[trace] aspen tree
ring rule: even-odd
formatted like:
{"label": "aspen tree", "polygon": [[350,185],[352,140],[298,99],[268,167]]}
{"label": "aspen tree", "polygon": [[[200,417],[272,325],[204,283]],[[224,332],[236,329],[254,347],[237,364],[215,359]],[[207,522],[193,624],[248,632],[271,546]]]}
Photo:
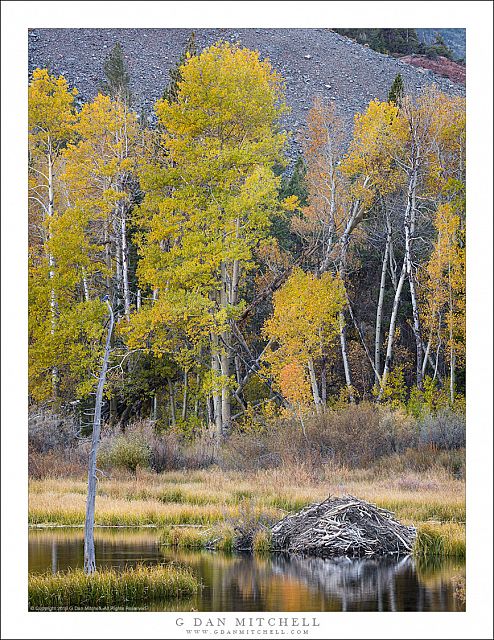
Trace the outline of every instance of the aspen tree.
{"label": "aspen tree", "polygon": [[254,266],[253,249],[268,230],[271,218],[279,208],[277,193],[279,179],[273,173],[274,164],[280,160],[286,135],[278,130],[278,120],[284,109],[281,78],[266,61],[260,61],[258,53],[226,43],[219,43],[188,59],[180,69],[181,75],[176,100],[159,100],[155,108],[163,131],[162,144],[168,154],[164,164],[150,163],[141,172],[142,183],[147,193],[140,212],[141,227],[139,278],[143,285],[161,291],[148,318],[159,318],[160,308],[168,308],[170,296],[181,299],[185,310],[191,303],[202,308],[203,318],[195,323],[209,328],[209,349],[212,375],[211,387],[217,436],[221,437],[230,430],[233,374],[232,322],[242,308],[242,283]]}

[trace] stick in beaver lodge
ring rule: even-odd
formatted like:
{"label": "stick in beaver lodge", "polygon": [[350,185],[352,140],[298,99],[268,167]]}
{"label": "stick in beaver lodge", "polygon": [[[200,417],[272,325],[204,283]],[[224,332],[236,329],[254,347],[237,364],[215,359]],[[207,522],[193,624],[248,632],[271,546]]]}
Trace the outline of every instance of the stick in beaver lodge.
{"label": "stick in beaver lodge", "polygon": [[411,552],[417,529],[399,523],[391,512],[351,496],[339,498],[330,496],[322,502],[309,505],[297,513],[288,515],[271,528],[273,550],[320,556],[369,556],[391,554],[407,554]]}

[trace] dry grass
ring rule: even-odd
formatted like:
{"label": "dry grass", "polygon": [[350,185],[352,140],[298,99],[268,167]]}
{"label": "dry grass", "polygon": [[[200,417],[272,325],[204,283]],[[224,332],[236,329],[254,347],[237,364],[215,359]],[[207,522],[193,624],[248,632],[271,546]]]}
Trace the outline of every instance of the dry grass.
{"label": "dry grass", "polygon": [[[141,471],[136,478],[103,479],[99,482],[96,506],[96,524],[103,525],[136,526],[151,525],[163,527],[170,525],[210,525],[221,522],[235,520],[247,505],[256,514],[278,519],[287,512],[297,510],[311,502],[323,500],[328,494],[339,495],[351,494],[394,512],[398,518],[407,524],[417,524],[428,521],[461,523],[465,521],[464,483],[442,470],[419,473],[394,474],[367,470],[350,470],[343,468],[327,468],[315,475],[312,470],[300,466],[287,469],[274,469],[248,474],[217,470],[155,474]],[[62,479],[30,480],[29,523],[35,524],[81,525],[84,520],[86,480]]]}

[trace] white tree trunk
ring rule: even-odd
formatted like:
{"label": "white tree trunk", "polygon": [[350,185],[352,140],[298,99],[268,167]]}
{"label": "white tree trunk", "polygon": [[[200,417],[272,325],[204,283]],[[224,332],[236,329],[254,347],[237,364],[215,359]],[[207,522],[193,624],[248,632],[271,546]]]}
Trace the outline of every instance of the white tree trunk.
{"label": "white tree trunk", "polygon": [[340,312],[339,315],[340,341],[341,351],[344,368],[345,379],[349,397],[350,401],[354,402],[353,388],[352,384],[351,375],[348,359],[347,347],[346,340],[346,334],[344,316],[343,312]]}
{"label": "white tree trunk", "polygon": [[121,209],[121,246],[122,268],[123,295],[124,303],[124,314],[127,320],[130,318],[130,296],[128,270],[128,252],[126,232],[126,215],[125,208],[122,204]]}
{"label": "white tree trunk", "polygon": [[171,424],[172,428],[176,426],[176,411],[175,400],[174,387],[171,378],[168,378],[169,399],[170,405]]}
{"label": "white tree trunk", "polygon": [[375,384],[380,384],[379,377],[381,373],[381,344],[382,322],[384,297],[386,284],[386,275],[388,267],[389,255],[391,240],[391,234],[388,228],[385,250],[382,264],[380,284],[379,295],[376,315],[375,336],[374,357],[375,379]]}
{"label": "white tree trunk", "polygon": [[184,372],[183,394],[182,411],[182,420],[186,421],[187,415],[188,392],[188,372],[186,369]]}
{"label": "white tree trunk", "polygon": [[87,280],[86,271],[83,267],[82,276],[82,278],[84,295],[84,299],[86,302],[90,299],[88,282]]}
{"label": "white tree trunk", "polygon": [[106,379],[114,320],[113,310],[109,302],[107,302],[110,316],[102,367],[99,376],[95,402],[95,410],[93,422],[93,427],[91,449],[89,457],[88,474],[88,488],[86,506],[85,526],[84,533],[84,573],[89,574],[95,573],[96,565],[94,545],[94,535],[95,503],[97,483],[96,472],[97,451],[99,443],[101,427],[101,415],[104,387]]}
{"label": "white tree trunk", "polygon": [[432,339],[432,330],[431,330],[427,344],[425,348],[424,349],[424,355],[422,365],[422,379],[424,378],[428,361],[430,356],[430,350]]}
{"label": "white tree trunk", "polygon": [[[228,434],[231,428],[231,394],[229,386],[229,380],[231,372],[232,359],[231,354],[231,330],[227,329],[222,333],[221,358],[220,356],[221,369],[221,373],[223,380],[221,392],[222,433],[222,435]],[[229,287],[228,277],[226,264],[222,261],[221,270],[221,278],[220,305],[223,310],[231,303],[234,295],[232,289],[238,285],[238,275],[236,284],[232,279],[231,287]],[[236,269],[238,274],[238,262]]]}
{"label": "white tree trunk", "polygon": [[[48,205],[47,210],[49,219],[53,218],[54,212],[54,186],[53,163],[53,158],[51,150],[51,141],[47,158],[48,162]],[[50,331],[52,336],[55,334],[57,321],[57,302],[55,290],[52,284],[50,291],[50,307],[51,327]],[[54,398],[58,395],[58,385],[59,373],[58,369],[55,365],[52,369],[52,386]],[[53,281],[55,274],[55,261],[53,256],[50,251],[48,255],[49,269],[49,280]],[[49,240],[51,236],[51,232],[49,232]]]}
{"label": "white tree trunk", "polygon": [[308,367],[310,378],[313,397],[314,402],[317,414],[321,413],[322,407],[322,403],[319,391],[315,369],[313,360],[309,357],[308,363]]}
{"label": "white tree trunk", "polygon": [[384,389],[385,388],[390,369],[393,352],[394,340],[397,316],[403,286],[406,274],[406,259],[405,257],[402,267],[399,280],[398,280],[394,298],[393,306],[390,321],[388,335],[387,347],[383,372],[381,379],[381,387],[378,400],[381,400]]}
{"label": "white tree trunk", "polygon": [[455,372],[456,358],[454,349],[453,334],[453,293],[451,277],[451,260],[448,263],[448,283],[449,305],[449,331],[450,353],[450,401],[453,405],[455,397]]}
{"label": "white tree trunk", "polygon": [[221,374],[221,371],[219,359],[218,336],[211,334],[211,367],[213,375],[214,384],[215,386],[212,395],[213,413],[212,418],[215,425],[216,438],[218,442],[221,440],[223,430],[222,427],[222,418],[221,393],[217,391],[218,378]]}
{"label": "white tree trunk", "polygon": [[405,250],[406,268],[410,291],[412,305],[413,325],[412,324],[416,347],[416,381],[418,389],[422,389],[422,371],[423,343],[421,334],[420,321],[413,269],[412,260],[412,243],[415,230],[416,208],[416,194],[417,174],[415,169],[410,179],[408,198],[407,215],[405,215]]}

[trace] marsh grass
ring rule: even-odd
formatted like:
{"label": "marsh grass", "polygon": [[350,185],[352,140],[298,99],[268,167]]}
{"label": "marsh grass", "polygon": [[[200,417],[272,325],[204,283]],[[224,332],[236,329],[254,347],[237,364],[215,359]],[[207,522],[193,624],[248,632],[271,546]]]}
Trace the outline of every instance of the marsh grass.
{"label": "marsh grass", "polygon": [[[96,525],[112,527],[157,527],[168,531],[169,544],[185,548],[210,548],[211,540],[215,540],[216,548],[232,549],[233,543],[233,528],[236,524],[242,529],[255,532],[257,527],[245,525],[246,518],[265,523],[279,519],[287,513],[299,510],[311,502],[320,501],[330,495],[354,495],[393,512],[400,521],[421,528],[423,523],[428,523],[417,543],[417,554],[464,555],[464,532],[465,512],[464,483],[442,469],[417,473],[411,471],[401,474],[365,469],[351,470],[345,467],[327,467],[324,477],[316,477],[304,465],[249,473],[227,472],[216,469],[156,474],[138,471],[136,478],[125,476],[100,479],[96,503]],[[59,525],[80,526],[84,523],[86,480],[46,478],[29,482],[29,523],[38,526]]]}
{"label": "marsh grass", "polygon": [[464,559],[466,554],[466,544],[465,527],[461,524],[453,522],[445,523],[429,523],[427,522],[419,525],[413,551],[415,557],[427,560],[427,559],[437,557],[447,557],[460,559]]}
{"label": "marsh grass", "polygon": [[28,594],[29,610],[45,608],[60,609],[78,607],[91,608],[129,607],[161,599],[189,597],[198,591],[200,584],[189,570],[172,566],[146,566],[140,565],[134,568],[127,568],[121,572],[110,569],[103,569],[90,576],[85,575],[81,569],[53,574],[29,574]]}
{"label": "marsh grass", "polygon": [[[154,498],[129,500],[121,497],[112,497],[98,493],[96,501],[96,511],[95,522],[97,526],[148,526],[165,527],[169,525],[211,525],[229,518],[234,519],[240,516],[241,504],[216,504],[164,503]],[[83,524],[85,513],[85,497],[82,493],[35,492],[30,495],[29,506],[29,525],[63,525],[70,526]],[[253,509],[259,514],[268,512],[271,517],[278,517],[281,512],[256,504]]]}
{"label": "marsh grass", "polygon": [[256,531],[253,537],[252,548],[254,553],[261,555],[265,555],[270,553],[272,548],[271,535],[270,530],[263,528]]}
{"label": "marsh grass", "polygon": [[222,523],[213,527],[183,527],[173,526],[167,527],[161,531],[159,539],[161,545],[174,548],[191,549],[212,549],[230,552],[233,550],[234,537],[234,532],[232,528],[226,524]]}

